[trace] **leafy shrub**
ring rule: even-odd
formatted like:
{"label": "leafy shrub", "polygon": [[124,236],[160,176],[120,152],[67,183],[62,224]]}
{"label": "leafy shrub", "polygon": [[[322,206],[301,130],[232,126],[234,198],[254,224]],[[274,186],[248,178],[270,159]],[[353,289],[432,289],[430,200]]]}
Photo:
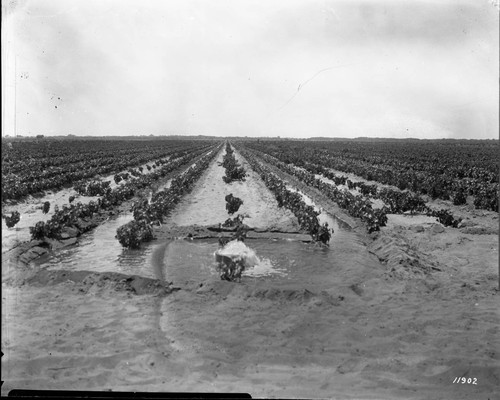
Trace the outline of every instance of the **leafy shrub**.
{"label": "leafy shrub", "polygon": [[230,215],[233,214],[238,211],[238,210],[243,203],[243,202],[240,198],[236,197],[234,197],[232,193],[225,197],[226,203],[226,209]]}
{"label": "leafy shrub", "polygon": [[35,227],[31,227],[29,228],[32,240],[42,240],[44,237],[60,239],[61,225],[56,221],[50,220],[46,222],[40,221],[35,224]]}
{"label": "leafy shrub", "polygon": [[134,220],[122,226],[117,229],[117,234],[116,236],[123,247],[132,248],[139,248],[141,242],[145,242],[153,240],[153,234],[151,226],[144,220],[138,221]]}
{"label": "leafy shrub", "polygon": [[243,219],[241,215],[239,215],[237,216],[232,218],[228,218],[225,222],[221,224],[224,227],[235,227],[241,225]]}
{"label": "leafy shrub", "polygon": [[238,163],[234,156],[234,152],[228,143],[226,146],[226,153],[223,158],[222,166],[226,169],[225,174],[223,178],[224,182],[229,184],[234,181],[244,181],[246,176],[246,172],[244,168]]}
{"label": "leafy shrub", "polygon": [[80,182],[74,185],[74,189],[81,195],[88,196],[103,196],[111,190],[109,181],[92,181],[87,183],[83,182]]}
{"label": "leafy shrub", "polygon": [[461,190],[456,191],[453,197],[453,204],[456,205],[462,205],[466,204],[467,197],[464,191],[460,189]]}
{"label": "leafy shrub", "polygon": [[487,186],[485,185],[480,188],[474,199],[474,206],[477,208],[485,209],[498,212],[499,210],[499,204],[498,206],[499,193],[498,184],[499,183]]}
{"label": "leafy shrub", "polygon": [[455,228],[457,228],[461,221],[461,218],[457,219],[455,219],[448,209],[442,209],[440,210],[429,210],[428,215],[435,217],[436,217],[439,222],[445,226],[451,226]]}
{"label": "leafy shrub", "polygon": [[20,220],[20,213],[17,211],[13,211],[10,217],[6,215],[2,217],[5,219],[5,220],[7,227],[10,228],[16,225]]}
{"label": "leafy shrub", "polygon": [[31,233],[31,238],[34,240],[40,240],[44,238],[45,234],[45,223],[44,221],[40,221],[36,223],[34,227],[29,227],[30,235]]}
{"label": "leafy shrub", "polygon": [[[335,181],[337,186],[341,182],[331,170],[337,170],[358,175],[366,179],[375,180],[383,184],[393,185],[402,190],[408,189],[437,198],[454,201],[459,204],[465,202],[462,193],[456,193],[459,187],[468,195],[475,196],[475,206],[479,208],[498,211],[498,143],[485,141],[457,141],[451,143],[447,141],[381,143],[367,142],[337,142],[311,141],[298,143],[291,141],[267,141],[263,143],[253,141],[244,143],[244,147],[251,148],[286,164],[293,164],[294,168],[300,167],[314,174],[320,174]],[[351,190],[358,183],[346,182]],[[361,193],[366,194],[361,187]]]}

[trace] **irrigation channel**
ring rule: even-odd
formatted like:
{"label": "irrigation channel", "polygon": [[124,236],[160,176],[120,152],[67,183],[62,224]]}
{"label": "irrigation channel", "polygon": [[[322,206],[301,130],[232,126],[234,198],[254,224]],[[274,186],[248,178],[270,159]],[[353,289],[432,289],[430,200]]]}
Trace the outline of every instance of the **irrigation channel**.
{"label": "irrigation channel", "polygon": [[[115,237],[117,228],[134,218],[126,207],[93,230],[81,235],[75,245],[53,250],[15,271],[30,276],[19,284],[3,285],[2,320],[10,323],[3,342],[2,375],[4,393],[13,388],[171,392],[249,392],[253,397],[304,398],[436,398],[487,398],[499,387],[498,354],[491,350],[498,344],[498,307],[496,293],[488,289],[497,278],[491,260],[480,256],[492,253],[498,237],[451,231],[439,235],[419,217],[396,216],[371,244],[354,220],[293,178],[267,165],[274,174],[282,178],[288,189],[300,193],[305,203],[320,210],[319,220],[334,229],[328,248],[311,242],[310,236],[299,231],[298,220],[289,209],[281,208],[260,177],[235,148],[234,156],[248,173],[245,182],[224,183],[223,147],[193,187],[154,233],[156,239],[136,249],[124,249]],[[222,281],[216,268],[214,253],[218,248],[218,226],[228,218],[224,196],[231,193],[244,201],[237,213],[245,214],[244,223],[250,227],[245,244],[258,257],[257,265],[244,271],[241,282]],[[475,376],[481,385],[458,385],[452,383],[456,376]],[[170,185],[166,179],[140,195],[151,198],[154,192]],[[394,223],[422,224],[418,232]],[[384,254],[390,259],[384,266],[377,255]],[[413,251],[412,242],[429,253]],[[418,270],[429,265],[429,273]]]}
{"label": "irrigation channel", "polygon": [[[320,222],[327,222],[334,231],[328,248],[310,241],[310,236],[299,232],[297,219],[289,210],[279,207],[271,192],[239,153],[234,154],[248,172],[245,182],[223,183],[224,168],[219,165],[225,152],[224,147],[197,183],[193,191],[183,199],[157,232],[157,239],[141,245],[140,249],[124,249],[115,237],[117,228],[133,219],[132,212],[123,212],[81,236],[77,245],[50,252],[31,263],[40,270],[114,272],[171,282],[178,290],[164,297],[159,295],[150,305],[150,310],[142,308],[140,312],[153,318],[153,325],[147,330],[155,335],[154,350],[160,354],[168,354],[169,364],[157,374],[167,376],[160,385],[149,389],[177,391],[244,390],[254,394],[287,393],[284,389],[290,386],[290,394],[300,394],[300,384],[288,382],[295,375],[317,379],[317,384],[329,379],[331,354],[325,348],[333,346],[329,339],[325,341],[321,336],[331,337],[333,324],[328,320],[344,301],[356,308],[371,299],[369,283],[381,270],[378,260],[368,252],[354,231],[345,223],[321,209]],[[259,263],[244,272],[240,283],[222,281],[216,268],[214,253],[218,248],[217,237],[175,238],[167,233],[172,231],[191,232],[200,227],[216,226],[228,218],[224,198],[230,192],[244,200],[239,212],[246,215],[245,222],[251,229],[245,243],[258,257]],[[307,205],[315,205],[309,197],[301,193]],[[131,317],[125,315],[120,318],[122,324]],[[154,190],[168,187],[168,181]],[[303,396],[310,393],[310,388],[304,388]],[[134,386],[134,390],[144,390],[142,386]],[[219,382],[213,387],[215,376]]]}
{"label": "irrigation channel", "polygon": [[[35,261],[36,266],[41,269],[104,272],[117,272],[170,281],[176,283],[212,280],[220,280],[213,253],[218,249],[217,240],[208,238],[191,240],[181,238],[172,240],[166,239],[143,244],[140,249],[124,249],[115,237],[117,228],[133,219],[132,212],[123,212],[118,216],[110,219],[92,231],[83,235],[78,245],[52,252]],[[255,251],[260,261],[254,269],[245,271],[244,275],[249,281],[260,280],[272,281],[276,286],[293,284],[327,288],[333,285],[346,285],[353,271],[374,262],[349,226],[323,211],[318,218],[322,222],[327,222],[334,231],[329,248],[305,240],[304,235],[288,234],[281,237],[253,238],[251,233],[246,245]],[[261,198],[261,191],[268,190],[256,184],[260,178],[253,173],[246,182],[235,182],[227,186],[222,180],[224,169],[213,162],[211,168],[201,177],[198,191],[180,204],[178,212],[174,212],[167,224],[172,223],[178,226],[188,225],[209,225],[224,221],[228,216],[225,210],[214,208],[213,203],[224,204],[223,200],[228,191],[234,192],[245,191],[243,213],[256,213],[245,221],[251,227],[256,225],[262,232],[267,226],[267,213],[264,209],[267,205]],[[281,223],[287,217],[291,219],[296,218],[281,210],[272,210],[274,217],[282,213]],[[315,205],[309,197],[299,191],[308,205]],[[169,188],[170,181],[156,189]],[[224,153],[223,149],[216,160],[220,162]],[[210,196],[207,195],[206,185],[210,185]],[[244,163],[240,155],[239,160]]]}
{"label": "irrigation channel", "polygon": [[[409,296],[403,282],[398,286],[385,281],[383,265],[367,249],[358,233],[322,204],[287,181],[287,189],[299,192],[307,204],[315,206],[321,213],[318,219],[334,229],[329,246],[321,246],[311,241],[309,235],[299,232],[297,218],[287,209],[281,208],[260,177],[236,150],[234,155],[248,173],[245,181],[223,182],[225,171],[220,164],[226,151],[223,147],[190,192],[155,231],[156,240],[142,244],[139,249],[124,249],[115,237],[117,228],[133,219],[132,213],[123,211],[80,237],[77,244],[50,252],[33,261],[30,268],[57,273],[88,271],[95,273],[89,280],[44,287],[45,281],[38,280],[32,291],[16,290],[16,300],[6,312],[10,315],[22,315],[27,322],[15,326],[15,357],[9,356],[6,380],[11,387],[37,388],[148,391],[248,392],[257,397],[325,397],[347,394],[356,385],[358,395],[370,397],[375,387],[380,396],[387,398],[405,394],[398,389],[402,378],[406,387],[435,388],[435,376],[448,370],[433,370],[414,346],[414,313],[424,311],[434,322],[447,316],[436,317],[419,292]],[[244,201],[239,211],[250,228],[245,244],[258,258],[257,265],[244,271],[241,282],[227,282],[220,279],[214,255],[218,247],[217,231],[209,230],[228,218],[224,198],[231,193]],[[166,294],[135,295],[117,287],[98,279],[109,272],[158,280],[173,289]],[[415,367],[428,377],[414,384],[410,380]],[[151,188],[153,192],[169,186],[168,181]],[[32,334],[32,326],[44,325],[40,334]]]}

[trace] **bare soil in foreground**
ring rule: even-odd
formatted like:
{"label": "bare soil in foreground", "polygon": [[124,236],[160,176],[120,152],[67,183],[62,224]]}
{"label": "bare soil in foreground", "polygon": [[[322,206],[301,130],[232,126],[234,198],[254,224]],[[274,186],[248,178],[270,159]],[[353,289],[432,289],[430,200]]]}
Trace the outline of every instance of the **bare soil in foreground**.
{"label": "bare soil in foreground", "polygon": [[[322,207],[351,225],[359,240],[359,250],[369,261],[365,267],[353,268],[347,265],[339,271],[324,269],[318,279],[325,283],[315,286],[262,279],[256,280],[243,279],[241,283],[195,279],[188,282],[170,282],[110,273],[36,271],[30,266],[18,266],[17,278],[2,282],[2,294],[2,395],[14,388],[137,391],[249,392],[253,397],[403,399],[499,399],[500,375],[500,326],[498,282],[498,214],[449,205],[465,222],[461,229],[446,228],[422,216],[390,216],[389,225],[376,234],[367,235],[363,227],[318,192],[285,177]],[[226,185],[222,180],[223,168],[217,165],[217,159],[201,178],[191,196],[182,201],[169,222],[156,232],[159,241],[170,236],[172,231],[214,224],[226,220],[224,196],[231,192],[245,201],[241,210],[250,216],[244,221],[251,227],[297,231],[297,221],[289,211],[280,209],[257,175],[252,172],[245,182]],[[329,280],[335,273],[343,273],[344,285],[329,286]],[[163,263],[165,248],[160,246],[152,261],[157,264]],[[471,378],[476,384],[453,384],[455,377]]]}

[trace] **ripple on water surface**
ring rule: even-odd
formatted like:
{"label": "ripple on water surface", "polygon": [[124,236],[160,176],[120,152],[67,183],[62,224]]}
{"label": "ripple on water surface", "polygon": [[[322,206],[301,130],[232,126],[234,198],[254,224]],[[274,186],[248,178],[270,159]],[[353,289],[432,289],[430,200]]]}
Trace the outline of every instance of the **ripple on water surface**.
{"label": "ripple on water surface", "polygon": [[[245,241],[246,245],[255,253],[258,260],[257,265],[244,271],[243,278],[247,280],[257,280],[264,279],[268,281],[315,285],[315,287],[330,286],[334,283],[349,282],[366,267],[375,266],[374,261],[362,247],[355,241],[345,242],[347,246],[337,242],[328,247],[322,247],[316,244],[297,241],[256,239]],[[214,254],[218,247],[217,240],[178,240],[169,242],[165,247],[162,268],[162,272],[168,281],[192,283],[213,279],[219,279]]]}
{"label": "ripple on water surface", "polygon": [[133,275],[132,274],[153,278],[156,277],[154,271],[151,267],[150,260],[153,246],[150,244],[143,245],[140,249],[124,249],[115,237],[117,228],[133,219],[132,215],[128,213],[117,218],[109,220],[92,231],[83,235],[82,236],[78,245],[52,252],[47,255],[42,257],[36,262],[41,268],[75,270],[85,270],[99,272],[116,272]]}
{"label": "ripple on water surface", "polygon": [[[116,272],[153,278],[158,278],[176,282],[198,282],[206,280],[220,279],[214,254],[218,247],[217,239],[195,240],[177,240],[165,242],[153,242],[143,244],[140,249],[124,249],[115,237],[117,228],[131,220],[133,215],[127,213],[98,227],[93,231],[83,235],[78,245],[52,252],[35,262],[42,268],[72,270],[88,270],[98,272]],[[374,263],[357,237],[353,232],[335,224],[335,232],[329,247],[322,247],[316,244],[298,241],[261,239],[247,240],[246,244],[255,254],[259,261],[254,267],[246,270],[243,277],[248,280],[264,280],[294,282],[319,286],[341,280],[349,281],[360,269]]]}

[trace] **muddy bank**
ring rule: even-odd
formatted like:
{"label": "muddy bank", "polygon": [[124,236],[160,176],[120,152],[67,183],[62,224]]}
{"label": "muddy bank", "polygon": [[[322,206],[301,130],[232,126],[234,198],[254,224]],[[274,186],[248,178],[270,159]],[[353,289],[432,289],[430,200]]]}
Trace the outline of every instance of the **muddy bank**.
{"label": "muddy bank", "polygon": [[[494,311],[495,296],[491,293],[480,301],[463,300],[457,310],[455,297],[442,299],[438,291],[415,286],[411,292],[402,285],[370,279],[366,276],[357,284],[322,291],[307,287],[265,284],[256,288],[249,282],[238,285],[219,282],[181,291],[164,301],[163,310],[174,309],[175,313],[161,326],[168,335],[179,337],[176,343],[185,361],[197,366],[189,377],[190,385],[178,380],[171,387],[202,389],[242,388],[255,396],[373,398],[399,399],[454,398],[488,398],[500,381],[500,371],[497,367],[498,355],[493,349],[499,344],[494,321],[489,319]],[[462,374],[475,377],[482,382],[481,386],[457,387],[452,384],[454,377]]]}
{"label": "muddy bank", "polygon": [[90,293],[94,295],[101,292],[119,291],[137,295],[143,295],[147,294],[154,295],[163,296],[180,289],[173,286],[173,282],[165,282],[160,280],[143,277],[136,275],[127,275],[119,273],[108,272],[100,273],[90,271],[50,270],[41,270],[26,272],[24,277],[18,277],[14,286],[22,286],[27,285],[37,287],[44,287],[53,286],[61,284],[71,285],[72,290],[79,293],[86,294]]}
{"label": "muddy bank", "polygon": [[[219,227],[214,225],[204,226],[195,225],[185,226],[175,226],[169,226],[155,227],[154,232],[156,241],[161,242],[166,240],[183,239],[198,239],[217,238],[221,237],[228,238],[232,237],[236,229],[234,228],[225,228],[219,229]],[[276,228],[267,229],[265,228],[254,228],[248,227],[247,234],[247,239],[271,239],[296,240],[306,242],[312,242],[311,235],[295,230],[283,230]]]}
{"label": "muddy bank", "polygon": [[[100,210],[91,217],[80,219],[74,226],[63,228],[60,240],[44,238],[40,241],[30,239],[29,227],[34,225],[39,221],[48,221],[52,216],[55,206],[61,207],[68,204],[72,189],[62,190],[51,195],[51,208],[48,214],[42,214],[41,209],[42,200],[30,197],[27,201],[5,208],[4,212],[18,210],[21,214],[21,221],[14,228],[7,228],[2,218],[2,263],[25,265],[50,251],[57,250],[76,244],[81,235],[92,230],[110,219],[130,210],[135,201],[148,198],[154,193],[168,184],[172,178],[191,167],[185,165],[178,169],[170,172],[147,188],[139,189],[134,197],[109,210]],[[77,194],[77,200],[85,204],[91,201],[97,201],[98,197],[81,196]],[[193,161],[195,162],[201,158],[203,154],[196,157]]]}
{"label": "muddy bank", "polygon": [[[176,225],[169,222],[154,232],[158,240],[147,245],[152,255],[139,261],[156,270],[159,280],[124,274],[77,271],[37,272],[30,265],[18,266],[18,281],[3,282],[2,299],[2,365],[3,395],[11,388],[148,391],[249,392],[253,397],[427,399],[490,399],[500,384],[499,354],[500,340],[497,281],[498,237],[490,216],[470,213],[462,229],[446,228],[421,216],[390,215],[388,225],[376,234],[368,235],[364,226],[355,220],[338,235],[334,235],[328,249],[298,240],[259,240],[258,234],[266,238],[300,238],[294,229],[276,230],[275,223],[265,227],[252,226],[246,244],[279,273],[262,276],[243,275],[241,283],[222,281],[212,270],[219,232],[213,229],[228,216],[213,206],[225,194],[222,180],[212,187],[210,175],[180,209],[184,223]],[[319,194],[296,185],[327,211],[342,218],[342,212]],[[479,385],[457,385],[452,382],[458,376],[476,378]],[[265,213],[271,199],[251,205]],[[193,240],[166,240],[190,235]],[[214,218],[214,225],[206,223],[209,218]]]}
{"label": "muddy bank", "polygon": [[54,251],[68,246],[75,245],[78,241],[78,237],[103,223],[109,219],[130,208],[132,201],[128,201],[113,210],[100,210],[91,217],[80,219],[75,226],[62,228],[60,240],[47,238],[40,240],[32,240],[17,243],[10,248],[3,249],[2,254],[2,264],[26,265],[37,258],[50,251]]}
{"label": "muddy bank", "polygon": [[[423,215],[401,214],[403,215],[388,214],[388,223],[381,231],[368,234],[364,225],[361,221],[348,215],[317,189],[306,185],[294,177],[266,163],[275,173],[309,196],[318,205],[354,229],[372,254],[376,255],[380,262],[387,267],[387,276],[405,279],[426,275],[436,272],[443,272],[456,277],[463,274],[464,280],[471,276],[471,271],[475,271],[482,276],[487,276],[490,290],[495,281],[491,277],[498,273],[498,240],[499,226],[498,213],[484,210],[477,210],[470,204],[455,206],[451,202],[438,199],[429,201],[429,206],[436,209],[447,208],[457,217],[463,218],[459,228],[445,227],[434,218]],[[351,174],[350,179],[362,181],[364,180]],[[369,182],[382,187],[386,185]]]}
{"label": "muddy bank", "polygon": [[[495,349],[499,344],[495,294],[475,299],[460,292],[445,298],[440,293],[444,286],[434,288],[412,285],[411,290],[403,285],[381,280],[377,270],[364,270],[353,276],[354,282],[325,290],[306,285],[246,280],[239,284],[215,280],[199,280],[167,295],[134,296],[129,289],[116,290],[114,285],[120,284],[121,277],[107,279],[90,274],[72,275],[73,282],[56,275],[52,286],[50,274],[41,275],[20,287],[8,287],[3,291],[2,318],[12,321],[8,333],[4,336],[3,391],[13,388],[149,391],[249,392],[255,397],[362,398],[406,399],[449,398],[459,399],[488,398],[500,383],[499,357]],[[455,376],[472,376],[480,382],[479,386],[457,386],[452,383]]]}

